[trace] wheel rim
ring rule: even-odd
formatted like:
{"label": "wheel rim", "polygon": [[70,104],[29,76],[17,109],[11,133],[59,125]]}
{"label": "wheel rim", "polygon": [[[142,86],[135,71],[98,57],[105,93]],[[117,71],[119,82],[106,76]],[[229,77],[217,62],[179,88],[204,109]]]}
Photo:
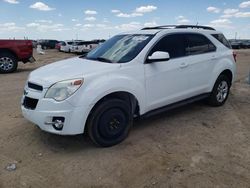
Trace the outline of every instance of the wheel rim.
{"label": "wheel rim", "polygon": [[7,57],[4,57],[0,58],[0,68],[5,71],[11,70],[13,68],[14,64],[13,60],[11,58]]}
{"label": "wheel rim", "polygon": [[120,137],[123,133],[126,127],[128,122],[125,114],[121,109],[117,108],[113,108],[104,112],[101,116],[98,123],[98,127],[101,138],[102,137],[105,139],[112,140]]}
{"label": "wheel rim", "polygon": [[219,85],[217,89],[217,96],[216,94],[217,101],[221,103],[222,102],[227,98],[228,92],[228,85],[226,81],[222,81]]}

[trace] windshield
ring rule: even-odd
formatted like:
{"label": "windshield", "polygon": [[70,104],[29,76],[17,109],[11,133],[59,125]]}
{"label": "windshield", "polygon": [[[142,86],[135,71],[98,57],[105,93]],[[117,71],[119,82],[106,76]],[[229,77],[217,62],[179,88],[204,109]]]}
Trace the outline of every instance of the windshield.
{"label": "windshield", "polygon": [[87,59],[103,61],[103,62],[118,63],[125,63],[130,61],[135,58],[148,43],[153,37],[153,35],[135,34],[137,35],[119,35],[115,36],[104,43],[97,48],[91,51],[86,57]]}

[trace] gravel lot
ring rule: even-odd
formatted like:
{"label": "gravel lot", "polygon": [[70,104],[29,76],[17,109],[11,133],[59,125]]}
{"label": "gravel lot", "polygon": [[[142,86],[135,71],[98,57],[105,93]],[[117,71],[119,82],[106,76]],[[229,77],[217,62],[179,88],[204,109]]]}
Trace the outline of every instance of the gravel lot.
{"label": "gravel lot", "polygon": [[[20,100],[25,82],[30,71],[60,59],[64,59],[74,55],[62,53],[50,49],[45,55],[34,55],[37,60],[36,64],[20,64],[18,72],[6,75],[0,75],[0,81],[1,85],[0,94],[0,187],[33,187],[37,188],[52,187],[92,187],[96,188],[107,187],[136,187],[188,187],[192,188],[199,187],[218,187],[222,188],[237,187],[250,187],[250,86],[245,82],[250,68],[250,50],[237,51],[238,55],[237,81],[233,86],[228,102],[222,107],[214,108],[207,106],[200,102],[158,115],[148,119],[136,121],[130,135],[123,143],[111,148],[97,148],[86,138],[81,135],[69,137],[57,136],[43,132],[34,125],[23,118],[20,109]],[[16,163],[16,170],[8,171],[5,167],[10,163]]]}

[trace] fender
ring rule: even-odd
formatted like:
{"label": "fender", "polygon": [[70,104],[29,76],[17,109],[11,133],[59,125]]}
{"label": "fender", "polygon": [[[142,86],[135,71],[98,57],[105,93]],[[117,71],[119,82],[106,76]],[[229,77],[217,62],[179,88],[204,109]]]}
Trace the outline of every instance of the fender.
{"label": "fender", "polygon": [[91,109],[86,113],[89,113],[93,106],[100,100],[104,97],[112,93],[117,92],[127,92],[133,95],[137,100],[140,107],[140,113],[144,113],[145,109],[145,106],[146,102],[144,82],[143,80],[144,74],[141,74],[143,78],[139,79],[138,80],[138,76],[136,80],[131,76],[132,77],[127,77],[126,71],[123,70],[124,73],[122,75],[121,71],[117,71],[117,73],[108,74],[104,75],[92,76],[88,78],[84,81],[88,83],[85,85],[87,86],[83,85],[81,91],[75,93],[79,96],[73,98],[73,100],[69,101],[75,106],[81,106],[84,104],[85,108],[90,107]]}

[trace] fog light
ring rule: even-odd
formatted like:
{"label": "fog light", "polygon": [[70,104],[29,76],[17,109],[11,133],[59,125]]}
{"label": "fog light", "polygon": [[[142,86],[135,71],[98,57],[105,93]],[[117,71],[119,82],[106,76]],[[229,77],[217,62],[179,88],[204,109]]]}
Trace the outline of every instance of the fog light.
{"label": "fog light", "polygon": [[45,122],[46,125],[52,125],[54,129],[58,130],[59,131],[63,129],[65,118],[63,117],[53,117],[52,120],[52,122]]}

